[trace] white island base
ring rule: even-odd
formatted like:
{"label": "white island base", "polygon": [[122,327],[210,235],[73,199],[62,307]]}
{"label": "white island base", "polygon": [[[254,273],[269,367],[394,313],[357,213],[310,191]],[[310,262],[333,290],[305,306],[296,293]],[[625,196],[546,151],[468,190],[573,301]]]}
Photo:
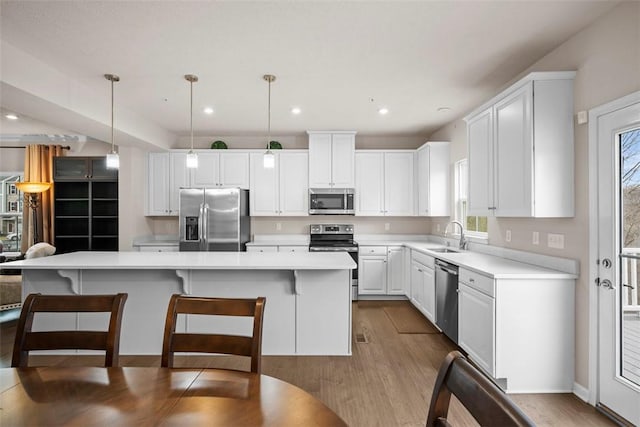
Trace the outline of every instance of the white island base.
{"label": "white island base", "polygon": [[[161,353],[166,311],[170,296],[175,293],[198,296],[241,298],[266,297],[263,328],[263,355],[351,355],[351,269],[356,266],[347,254],[273,254],[268,263],[262,254],[228,253],[175,253],[85,253],[61,254],[46,258],[14,262],[11,268],[23,268],[23,300],[29,293],[38,292],[45,294],[109,294],[123,292],[128,294],[123,315],[120,349],[121,355],[157,355]],[[250,335],[251,319],[218,316],[180,315],[178,329],[187,332],[216,332]],[[43,313],[34,317],[34,329],[106,329],[108,314],[53,314]]]}

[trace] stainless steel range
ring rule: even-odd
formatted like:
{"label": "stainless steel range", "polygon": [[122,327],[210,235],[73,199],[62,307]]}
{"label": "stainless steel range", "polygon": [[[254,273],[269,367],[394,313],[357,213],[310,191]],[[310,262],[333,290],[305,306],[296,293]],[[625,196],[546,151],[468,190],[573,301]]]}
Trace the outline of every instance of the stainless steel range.
{"label": "stainless steel range", "polygon": [[356,264],[356,268],[352,272],[352,300],[357,300],[358,294],[358,245],[353,239],[353,232],[354,228],[353,224],[312,224],[310,227],[310,239],[309,252],[340,252],[338,251],[348,252]]}

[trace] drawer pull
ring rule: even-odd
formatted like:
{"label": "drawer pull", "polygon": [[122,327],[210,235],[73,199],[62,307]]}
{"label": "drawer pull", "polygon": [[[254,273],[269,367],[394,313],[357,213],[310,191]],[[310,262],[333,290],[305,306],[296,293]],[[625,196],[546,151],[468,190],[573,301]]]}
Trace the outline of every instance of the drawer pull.
{"label": "drawer pull", "polygon": [[469,278],[469,282],[473,283],[476,281],[472,278]]}

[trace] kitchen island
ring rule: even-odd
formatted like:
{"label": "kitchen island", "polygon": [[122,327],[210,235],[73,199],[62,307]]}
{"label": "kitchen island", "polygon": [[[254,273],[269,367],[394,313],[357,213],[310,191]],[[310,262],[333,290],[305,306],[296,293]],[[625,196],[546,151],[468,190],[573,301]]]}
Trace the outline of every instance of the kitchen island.
{"label": "kitchen island", "polygon": [[[57,294],[111,294],[121,292],[128,293],[123,315],[120,349],[122,355],[160,355],[166,312],[170,296],[176,293],[195,296],[241,298],[266,297],[263,330],[263,355],[351,355],[351,269],[357,267],[347,253],[275,253],[221,252],[76,252],[3,264],[3,268],[21,268],[23,276],[22,300],[30,293]],[[250,326],[247,319],[193,315],[186,315],[178,319],[178,329],[187,332],[216,332],[250,335]],[[34,329],[106,329],[107,315],[91,313],[71,314],[44,313],[34,319]]]}

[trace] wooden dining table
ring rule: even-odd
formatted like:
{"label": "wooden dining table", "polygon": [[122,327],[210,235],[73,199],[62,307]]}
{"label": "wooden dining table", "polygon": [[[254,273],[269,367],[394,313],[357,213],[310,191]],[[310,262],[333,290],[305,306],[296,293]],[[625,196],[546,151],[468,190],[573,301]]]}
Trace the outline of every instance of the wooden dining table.
{"label": "wooden dining table", "polygon": [[0,426],[47,426],[60,425],[83,426],[138,426],[142,425],[219,426],[346,426],[345,422],[322,402],[298,387],[270,376],[247,372],[216,369],[192,369],[144,367],[101,368],[97,367],[29,367],[29,368],[0,368]]}

